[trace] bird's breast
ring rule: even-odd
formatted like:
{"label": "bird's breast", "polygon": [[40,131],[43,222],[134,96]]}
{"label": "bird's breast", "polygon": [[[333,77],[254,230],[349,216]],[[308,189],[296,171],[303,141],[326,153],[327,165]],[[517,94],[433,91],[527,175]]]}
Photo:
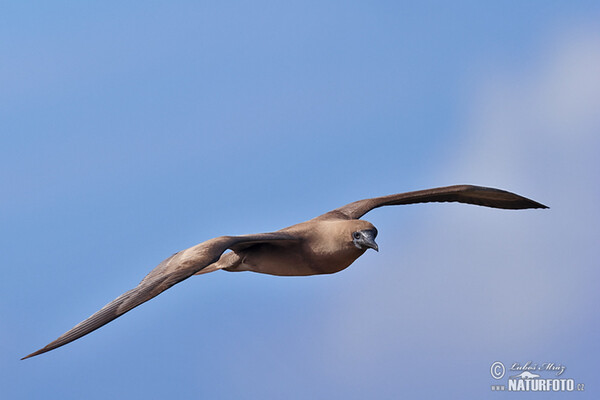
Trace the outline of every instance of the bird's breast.
{"label": "bird's breast", "polygon": [[353,263],[364,251],[355,248],[341,249],[323,249],[303,243],[292,246],[287,245],[265,244],[254,246],[239,253],[241,257],[241,262],[239,266],[230,270],[241,271],[251,271],[259,273],[282,276],[304,276],[322,274],[329,274],[341,271]]}

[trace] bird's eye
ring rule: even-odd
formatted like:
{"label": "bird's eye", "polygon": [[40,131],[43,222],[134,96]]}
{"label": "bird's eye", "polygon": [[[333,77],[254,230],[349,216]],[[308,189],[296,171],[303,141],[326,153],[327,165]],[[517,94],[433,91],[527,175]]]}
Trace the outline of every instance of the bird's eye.
{"label": "bird's eye", "polygon": [[362,235],[358,232],[354,232],[353,234],[353,238],[355,239],[359,239],[361,236]]}

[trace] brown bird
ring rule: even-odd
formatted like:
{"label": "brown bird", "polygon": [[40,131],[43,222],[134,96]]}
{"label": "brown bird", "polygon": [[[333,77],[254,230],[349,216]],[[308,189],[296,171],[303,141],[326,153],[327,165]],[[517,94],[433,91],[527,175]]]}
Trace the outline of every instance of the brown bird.
{"label": "brown bird", "polygon": [[46,346],[28,355],[24,359],[50,351],[75,340],[97,329],[139,305],[151,299],[172,286],[190,277],[222,269],[228,271],[248,271],[281,276],[301,276],[334,273],[345,269],[368,249],[379,250],[375,240],[377,229],[369,222],[358,219],[371,210],[382,206],[432,202],[457,202],[504,209],[548,208],[546,206],[513,193],[497,189],[467,185],[457,185],[432,189],[403,193],[357,201],[328,212],[310,220],[274,232],[237,236],[223,236],[211,239],[179,252],[164,260],[155,268],[133,289],[123,294]]}

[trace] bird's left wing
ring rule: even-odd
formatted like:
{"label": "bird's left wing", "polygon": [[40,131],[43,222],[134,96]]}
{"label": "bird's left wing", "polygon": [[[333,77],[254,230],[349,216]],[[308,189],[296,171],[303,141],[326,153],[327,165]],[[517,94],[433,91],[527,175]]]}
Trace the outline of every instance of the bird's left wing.
{"label": "bird's left wing", "polygon": [[239,236],[225,236],[214,238],[177,253],[163,261],[144,278],[135,288],[124,293],[106,305],[101,309],[44,347],[22,358],[26,359],[50,351],[73,341],[97,329],[122,315],[137,306],[151,299],[172,286],[188,278],[209,265],[217,261],[226,250],[242,244],[264,243],[278,241],[298,241],[298,238],[290,234],[282,232],[256,234]]}
{"label": "bird's left wing", "polygon": [[343,218],[358,219],[371,210],[382,206],[434,202],[457,202],[495,208],[510,209],[549,208],[544,205],[532,200],[508,191],[493,188],[470,185],[456,185],[403,193],[361,200],[353,202],[324,214],[319,218]]}

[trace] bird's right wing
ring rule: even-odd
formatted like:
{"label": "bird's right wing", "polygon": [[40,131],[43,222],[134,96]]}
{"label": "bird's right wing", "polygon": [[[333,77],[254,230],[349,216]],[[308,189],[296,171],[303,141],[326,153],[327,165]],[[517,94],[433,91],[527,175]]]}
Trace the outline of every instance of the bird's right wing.
{"label": "bird's right wing", "polygon": [[128,291],[121,295],[88,318],[77,325],[46,346],[24,357],[23,360],[49,351],[71,342],[97,329],[122,315],[137,306],[151,299],[172,286],[188,278],[209,265],[216,262],[227,249],[236,249],[236,245],[285,241],[298,241],[298,238],[290,234],[282,232],[237,236],[224,236],[212,239],[175,254],[162,262],[154,269],[133,289]]}
{"label": "bird's right wing", "polygon": [[547,208],[547,206],[513,193],[499,189],[469,185],[457,185],[430,189],[396,194],[356,201],[343,206],[323,215],[323,218],[342,216],[352,219],[356,219],[360,218],[365,214],[375,208],[390,205],[399,205],[430,202],[457,202],[477,205],[495,208],[512,209]]}

